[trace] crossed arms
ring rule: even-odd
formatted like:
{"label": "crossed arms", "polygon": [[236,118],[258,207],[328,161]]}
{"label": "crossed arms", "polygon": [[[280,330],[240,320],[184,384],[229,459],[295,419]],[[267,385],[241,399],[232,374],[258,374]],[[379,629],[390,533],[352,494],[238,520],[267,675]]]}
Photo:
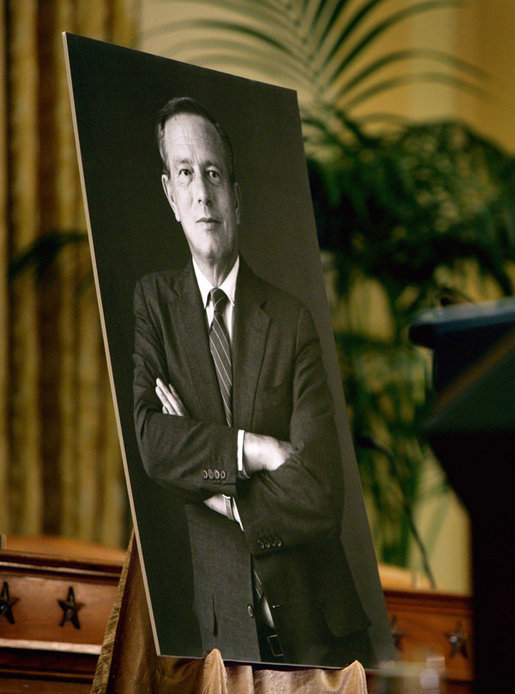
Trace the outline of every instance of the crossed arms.
{"label": "crossed arms", "polygon": [[[317,335],[309,313],[303,307],[296,307],[295,314],[287,321],[273,318],[268,337],[270,349],[266,352],[260,377],[264,382],[281,380],[281,387],[261,388],[262,402],[257,401],[252,426],[246,428],[243,441],[243,461],[248,480],[239,479],[237,464],[237,430],[220,423],[211,422],[196,394],[191,392],[191,374],[185,374],[186,353],[181,349],[178,331],[169,326],[169,320],[138,285],[135,296],[136,325],[134,389],[136,433],[144,466],[150,477],[189,503],[205,502],[211,509],[216,502],[212,498],[222,493],[235,499],[251,551],[257,555],[263,552],[257,540],[268,532],[281,536],[283,547],[294,546],[316,539],[339,528],[341,518],[342,474],[332,401],[328,388]],[[159,398],[156,389],[156,377],[161,381]]]}
{"label": "crossed arms", "polygon": [[[273,471],[282,465],[293,452],[292,444],[269,436],[243,432],[242,449],[243,476],[248,479],[252,474],[265,470]],[[162,413],[174,416],[188,416],[186,409],[172,384],[166,385],[157,377],[155,391],[162,405]],[[226,497],[222,494],[216,494],[203,500],[204,504],[212,510],[233,520],[241,522],[238,511],[235,519],[234,506],[228,514],[226,502]]]}
{"label": "crossed arms", "polygon": [[[247,476],[262,470],[275,470],[283,464],[293,451],[292,445],[286,441],[280,441],[273,437],[245,432],[243,440],[243,463],[245,472]],[[162,405],[162,410],[164,414],[179,416],[188,416],[186,409],[172,384],[166,385],[157,377],[155,391]]]}

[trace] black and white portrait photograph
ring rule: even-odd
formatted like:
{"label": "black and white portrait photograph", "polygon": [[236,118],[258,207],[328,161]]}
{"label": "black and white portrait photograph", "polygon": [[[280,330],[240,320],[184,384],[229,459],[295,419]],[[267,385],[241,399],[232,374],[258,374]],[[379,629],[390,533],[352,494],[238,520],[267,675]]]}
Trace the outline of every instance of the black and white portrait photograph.
{"label": "black and white portrait photograph", "polygon": [[72,35],[67,35],[69,70],[91,250],[131,506],[157,652],[162,655],[200,657],[217,648],[226,661],[342,667],[357,659],[367,668],[392,657],[391,637],[346,415],[317,241],[295,92]]}

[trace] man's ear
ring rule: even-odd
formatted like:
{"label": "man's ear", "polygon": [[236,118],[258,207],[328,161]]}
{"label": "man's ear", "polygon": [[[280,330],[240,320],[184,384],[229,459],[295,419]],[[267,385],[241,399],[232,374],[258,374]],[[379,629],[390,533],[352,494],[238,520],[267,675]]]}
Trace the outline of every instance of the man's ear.
{"label": "man's ear", "polygon": [[179,211],[175,201],[173,190],[169,176],[165,173],[163,173],[161,179],[163,188],[167,199],[174,213],[176,220],[180,223]]}
{"label": "man's ear", "polygon": [[235,211],[237,224],[239,225],[240,221],[241,211],[241,199],[240,188],[238,182],[233,182],[233,192]]}

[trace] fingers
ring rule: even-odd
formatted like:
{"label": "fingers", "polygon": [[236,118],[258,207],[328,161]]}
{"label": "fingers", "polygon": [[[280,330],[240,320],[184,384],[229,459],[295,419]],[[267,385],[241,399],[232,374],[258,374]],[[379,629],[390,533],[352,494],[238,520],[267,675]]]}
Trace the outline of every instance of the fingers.
{"label": "fingers", "polygon": [[180,398],[171,384],[165,385],[159,377],[156,381],[156,386],[155,391],[162,405],[162,410],[164,414],[183,416],[187,414],[186,410]]}
{"label": "fingers", "polygon": [[163,414],[176,415],[179,414],[168,399],[166,395],[159,386],[156,386],[155,391],[162,405],[162,410]]}

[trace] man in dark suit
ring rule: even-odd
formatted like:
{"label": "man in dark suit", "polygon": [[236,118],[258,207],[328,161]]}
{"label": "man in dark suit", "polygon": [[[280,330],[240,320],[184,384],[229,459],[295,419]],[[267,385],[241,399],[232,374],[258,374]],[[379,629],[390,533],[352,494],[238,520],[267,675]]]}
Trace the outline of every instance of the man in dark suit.
{"label": "man in dark suit", "polygon": [[326,380],[318,337],[310,314],[299,301],[256,276],[238,252],[240,193],[235,177],[231,145],[223,129],[201,105],[187,97],[171,100],[159,114],[158,139],[164,167],[162,185],[177,221],[181,224],[193,258],[182,272],[158,272],[140,279],[135,292],[135,363],[134,382],[136,434],[147,475],[184,501],[192,554],[195,605],[204,651],[219,647],[225,659],[306,664],[344,665],[356,658],[368,661],[368,619],[362,609],[339,537],[343,496],[342,473],[332,400]]}

